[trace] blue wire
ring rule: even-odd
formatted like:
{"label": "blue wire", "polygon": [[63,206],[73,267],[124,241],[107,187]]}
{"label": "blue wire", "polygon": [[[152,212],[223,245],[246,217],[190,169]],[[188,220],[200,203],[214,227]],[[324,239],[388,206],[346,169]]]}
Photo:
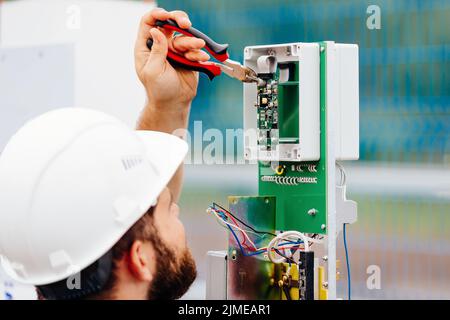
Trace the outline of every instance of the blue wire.
{"label": "blue wire", "polygon": [[343,227],[343,237],[346,260],[347,268],[348,287],[348,300],[351,300],[351,279],[350,264],[348,255],[348,251],[346,235],[346,225],[348,224],[344,224]]}
{"label": "blue wire", "polygon": [[248,256],[245,252],[239,240],[239,239],[233,229],[228,225],[227,226],[233,235],[240,248],[241,251],[244,256]]}
{"label": "blue wire", "polygon": [[[240,250],[244,256],[253,256],[261,254],[265,252],[267,250],[261,250],[249,253],[246,253],[244,249],[241,244],[239,239],[231,226],[227,224],[227,228],[228,227],[239,246]],[[286,242],[278,245],[281,246],[291,244],[300,244],[304,242],[300,240],[297,242],[288,241]],[[225,222],[226,219],[226,216],[221,215]]]}
{"label": "blue wire", "polygon": [[[347,268],[348,288],[348,300],[351,300],[351,275],[350,264],[348,255],[348,251],[346,235],[346,225],[348,224],[344,224],[343,227],[343,237]],[[244,256],[253,256],[261,254],[265,252],[265,250],[262,250],[250,253],[247,254],[241,244],[239,239],[233,229],[228,225],[227,226],[232,234],[239,246],[240,250]],[[303,243],[303,241],[300,241],[296,242],[287,242],[280,244],[280,246],[290,244],[299,244]]]}
{"label": "blue wire", "polygon": [[[246,253],[240,242],[240,241],[233,229],[228,225],[227,226],[232,234],[239,246],[240,250],[244,256],[253,256],[261,254],[265,252],[267,250],[262,250],[254,252],[248,253]],[[289,244],[299,244],[303,243],[303,241],[299,241],[297,242],[286,242],[279,245],[281,246]]]}

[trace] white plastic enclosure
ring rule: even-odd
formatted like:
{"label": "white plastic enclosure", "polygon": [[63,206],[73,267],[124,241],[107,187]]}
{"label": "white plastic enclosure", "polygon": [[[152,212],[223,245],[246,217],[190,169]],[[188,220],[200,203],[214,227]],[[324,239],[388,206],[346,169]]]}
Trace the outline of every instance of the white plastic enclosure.
{"label": "white plastic enclosure", "polygon": [[[355,160],[359,158],[359,57],[358,46],[354,44],[337,44],[329,41],[327,51],[327,62],[324,74],[320,74],[320,48],[319,43],[295,43],[274,45],[252,46],[244,48],[244,64],[259,73],[265,73],[268,69],[267,65],[261,63],[264,57],[271,57],[276,61],[274,68],[281,64],[292,62],[298,63],[298,116],[298,136],[295,144],[291,142],[286,143],[279,139],[279,130],[271,130],[272,137],[277,143],[273,144],[271,150],[267,150],[257,142],[262,134],[257,125],[257,109],[255,105],[257,98],[257,88],[255,83],[244,83],[244,159],[251,161],[287,161],[296,162],[320,160],[320,96],[321,76],[326,77],[322,83],[326,86],[327,97],[326,108],[330,108],[332,117],[326,120],[334,122],[334,131],[326,133],[334,136],[335,152],[336,160]],[[285,77],[280,68],[279,83],[283,83]]]}
{"label": "white plastic enclosure", "polygon": [[[264,72],[263,67],[258,64],[258,58],[265,56],[275,57],[277,64],[289,62],[298,62],[299,96],[299,109],[298,126],[299,130],[298,143],[285,143],[281,142],[269,151],[258,145],[258,137],[260,133],[257,127],[257,111],[254,105],[257,98],[256,83],[244,84],[244,130],[245,134],[244,147],[244,159],[249,160],[276,161],[312,161],[320,159],[320,60],[318,43],[293,43],[288,44],[246,47],[244,51],[244,65],[249,67],[259,73]],[[280,73],[280,83],[284,82],[283,77]],[[277,134],[277,130],[273,130],[273,134]]]}

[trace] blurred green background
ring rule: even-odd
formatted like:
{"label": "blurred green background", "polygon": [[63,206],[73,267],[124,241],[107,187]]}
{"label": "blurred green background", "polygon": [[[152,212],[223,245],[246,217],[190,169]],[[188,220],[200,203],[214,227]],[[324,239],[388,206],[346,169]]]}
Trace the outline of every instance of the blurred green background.
{"label": "blurred green background", "polygon": [[[347,169],[350,197],[359,203],[359,220],[348,230],[354,297],[364,299],[450,298],[450,191],[448,187],[450,156],[450,35],[448,24],[450,17],[450,2],[445,0],[429,1],[410,0],[384,1],[345,0],[341,1],[308,0],[304,1],[235,0],[221,1],[199,0],[159,0],[158,5],[169,10],[179,9],[188,12],[195,27],[206,32],[218,41],[229,42],[231,58],[242,61],[243,47],[250,45],[331,40],[338,42],[359,44],[360,51],[360,162],[344,164]],[[213,199],[226,204],[226,196],[230,194],[255,194],[257,173],[255,168],[219,166],[208,168],[190,165],[188,169],[182,204],[185,212],[184,220],[188,228],[189,237],[199,264],[201,282],[204,277],[204,256],[207,250],[225,248],[225,235],[203,211]],[[211,82],[205,77],[201,77],[199,92],[192,109],[191,124],[195,121],[203,121],[203,130],[209,128],[242,128],[242,85],[223,76]],[[381,268],[381,290],[368,290],[366,283],[368,277],[367,268],[370,264]],[[365,23],[370,15],[366,9],[371,5],[378,5],[381,11],[381,30],[369,30]],[[346,282],[345,270],[341,270],[342,278],[338,287],[340,296],[345,298]],[[343,262],[342,244],[338,251]]]}
{"label": "blurred green background", "polygon": [[[159,5],[169,10],[177,9],[186,10],[197,28],[204,30],[216,40],[229,43],[232,58],[242,61],[243,48],[248,45],[329,40],[345,43],[357,43],[360,47],[361,160],[372,161],[418,162],[423,163],[448,164],[450,151],[449,136],[450,116],[449,112],[450,74],[443,70],[450,70],[450,34],[448,30],[448,21],[450,17],[450,1],[431,1],[407,0],[401,1],[379,1],[343,0],[335,1],[313,0],[287,0],[274,2],[269,0],[237,0],[219,1],[197,0],[186,1],[176,0],[159,0]],[[240,128],[242,121],[241,98],[242,88],[240,84],[221,76],[210,84],[206,77],[202,77],[199,93],[194,105],[191,121],[200,120],[214,128]],[[366,12],[369,5],[378,5],[381,10],[381,30],[369,30],[366,26],[366,19],[370,16]]]}
{"label": "blurred green background", "polygon": [[[353,297],[361,299],[450,299],[450,30],[450,1],[446,0],[216,0],[158,0],[158,5],[169,10],[181,9],[187,12],[195,26],[219,42],[229,43],[231,59],[242,61],[244,47],[250,45],[331,40],[343,43],[357,43],[360,49],[360,161],[343,164],[347,170],[348,198],[358,201],[358,222],[348,227],[348,240],[352,270]],[[187,165],[185,184],[180,205],[189,240],[199,268],[199,278],[186,298],[204,298],[206,251],[226,249],[226,234],[204,210],[214,201],[227,206],[227,195],[253,195],[257,193],[257,167],[249,165],[218,165]],[[222,130],[242,128],[242,84],[227,77],[218,77],[212,82],[201,76],[198,94],[192,107],[190,127],[192,133],[195,121],[201,121],[204,133],[209,128]],[[341,237],[338,248],[342,277],[338,284],[338,296],[346,298],[346,276]],[[379,266],[381,271],[381,289],[369,289],[367,284],[369,266]],[[370,30],[366,23],[371,14],[366,11],[372,5],[378,6],[381,14],[381,29]],[[235,148],[225,148],[220,152],[241,158],[242,151],[239,145]]]}
{"label": "blurred green background", "polygon": [[[159,0],[158,5],[169,10],[179,9],[187,12],[195,26],[219,42],[229,43],[231,59],[242,61],[244,47],[250,45],[331,40],[343,43],[357,43],[360,49],[360,161],[343,164],[347,170],[348,198],[358,201],[358,222],[348,228],[353,297],[361,299],[450,299],[450,32],[450,0],[281,0]],[[199,278],[186,298],[204,298],[206,273],[206,251],[226,249],[226,234],[205,211],[212,201],[227,205],[227,195],[253,195],[257,193],[257,167],[249,165],[187,165],[185,185],[180,203],[189,241],[198,264]],[[192,133],[195,121],[201,121],[204,133],[209,128],[222,130],[242,128],[242,84],[227,77],[218,77],[212,82],[201,76],[198,94],[192,107],[190,127]],[[381,29],[370,30],[365,23],[371,14],[366,11],[370,5],[379,6],[381,15]],[[338,284],[338,297],[346,298],[346,277],[341,237],[338,249],[342,276]],[[369,289],[367,284],[369,266],[378,266],[381,271],[381,289]],[[242,151],[239,145],[235,148],[226,148],[220,152],[241,158]]]}

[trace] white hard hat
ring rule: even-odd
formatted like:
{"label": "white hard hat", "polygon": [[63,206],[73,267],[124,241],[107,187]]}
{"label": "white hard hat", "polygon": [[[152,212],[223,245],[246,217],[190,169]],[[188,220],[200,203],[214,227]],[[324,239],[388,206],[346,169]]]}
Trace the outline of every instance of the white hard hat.
{"label": "white hard hat", "polygon": [[16,280],[33,285],[44,285],[62,280],[82,270],[104,255],[149,208],[156,203],[157,198],[174,174],[186,155],[188,147],[184,141],[172,135],[159,132],[132,130],[116,119],[103,113],[87,109],[67,108],[49,112],[29,122],[12,137],[0,157],[0,258],[4,269]]}

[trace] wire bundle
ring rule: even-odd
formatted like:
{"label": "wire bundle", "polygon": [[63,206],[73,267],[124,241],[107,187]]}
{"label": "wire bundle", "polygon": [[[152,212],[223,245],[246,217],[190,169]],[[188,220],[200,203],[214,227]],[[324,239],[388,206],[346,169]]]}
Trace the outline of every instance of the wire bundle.
{"label": "wire bundle", "polygon": [[[207,210],[208,213],[213,213],[220,225],[230,230],[240,249],[240,250],[244,256],[254,256],[266,253],[270,261],[274,263],[281,263],[286,260],[295,263],[292,257],[296,250],[309,251],[310,243],[317,243],[319,240],[308,237],[302,233],[297,231],[290,231],[281,233],[277,235],[271,232],[259,231],[255,229],[243,221],[238,218],[230,212],[214,202]],[[271,236],[272,238],[267,247],[258,248],[247,233],[251,233],[261,238],[268,236]],[[239,233],[241,235],[242,241],[238,236]],[[279,256],[277,258],[275,254]]]}
{"label": "wire bundle", "polygon": [[[270,232],[258,231],[240,219],[224,208],[214,202],[207,210],[208,213],[213,213],[220,225],[230,230],[240,249],[244,256],[254,256],[266,253],[270,261],[274,263],[281,263],[285,261],[291,263],[297,264],[293,259],[293,255],[297,250],[308,251],[313,243],[320,243],[322,239],[316,239],[316,235],[309,237],[302,233],[297,231],[291,231],[283,232],[278,235]],[[351,280],[350,265],[347,242],[346,229],[347,223],[343,224],[343,238],[346,261],[348,284],[348,299],[351,300]],[[273,236],[267,247],[258,248],[247,233],[251,233],[259,237],[263,238],[267,236]],[[340,173],[340,182],[338,186],[346,187],[346,174],[345,170],[341,164],[335,163]],[[241,241],[236,232],[239,231],[242,236],[243,240]],[[240,222],[243,227],[239,227]],[[279,257],[274,254],[275,252]]]}
{"label": "wire bundle", "polygon": [[301,241],[304,245],[304,251],[309,251],[309,248],[312,243],[320,243],[320,240],[309,237],[302,233],[297,231],[287,231],[277,235],[276,237],[272,239],[267,247],[268,256],[269,260],[275,263],[282,263],[284,257],[280,258],[276,258],[273,254],[274,248],[278,247],[280,242],[288,240],[289,241],[295,241],[295,239],[301,239]]}

